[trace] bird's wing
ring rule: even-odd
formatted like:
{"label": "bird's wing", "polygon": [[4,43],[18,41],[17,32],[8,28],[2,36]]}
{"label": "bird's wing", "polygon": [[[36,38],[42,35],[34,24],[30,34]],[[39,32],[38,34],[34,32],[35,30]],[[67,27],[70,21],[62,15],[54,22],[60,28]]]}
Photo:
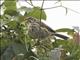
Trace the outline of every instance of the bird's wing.
{"label": "bird's wing", "polygon": [[43,27],[47,29],[48,29],[48,31],[56,33],[54,30],[44,23],[39,21],[36,23],[39,23],[41,27]]}

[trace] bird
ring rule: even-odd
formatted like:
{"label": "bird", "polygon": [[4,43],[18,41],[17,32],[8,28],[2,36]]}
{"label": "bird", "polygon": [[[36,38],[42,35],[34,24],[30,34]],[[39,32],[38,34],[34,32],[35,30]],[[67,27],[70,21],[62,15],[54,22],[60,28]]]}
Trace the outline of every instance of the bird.
{"label": "bird", "polygon": [[49,27],[49,26],[38,19],[30,16],[31,17],[26,17],[25,20],[27,21],[28,29],[28,35],[33,39],[45,39],[51,36],[54,36],[52,37],[56,36],[66,40],[70,37],[65,36],[61,34],[58,34],[56,31]]}

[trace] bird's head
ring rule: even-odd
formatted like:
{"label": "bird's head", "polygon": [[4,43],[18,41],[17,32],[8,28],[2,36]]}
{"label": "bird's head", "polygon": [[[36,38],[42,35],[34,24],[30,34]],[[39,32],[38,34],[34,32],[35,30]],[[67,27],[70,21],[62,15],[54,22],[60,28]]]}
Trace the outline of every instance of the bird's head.
{"label": "bird's head", "polygon": [[35,18],[31,17],[26,17],[25,19],[27,23],[33,23],[37,20]]}

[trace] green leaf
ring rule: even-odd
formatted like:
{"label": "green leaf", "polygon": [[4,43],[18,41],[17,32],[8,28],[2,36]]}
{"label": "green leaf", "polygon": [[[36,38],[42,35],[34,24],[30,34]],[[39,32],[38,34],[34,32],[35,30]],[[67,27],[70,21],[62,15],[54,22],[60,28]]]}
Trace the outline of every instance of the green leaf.
{"label": "green leaf", "polygon": [[26,14],[30,12],[31,12],[32,8],[29,8],[25,6],[23,6],[19,8],[18,11],[25,11],[26,13]]}
{"label": "green leaf", "polygon": [[15,21],[11,21],[8,23],[7,24],[10,29],[15,29],[17,25],[17,22]]}
{"label": "green leaf", "polygon": [[5,8],[6,8],[4,12],[4,14],[8,14],[12,16],[18,15],[18,12],[16,11],[17,9],[16,4],[16,0],[5,0],[4,3]]}
{"label": "green leaf", "polygon": [[15,16],[19,15],[19,12],[15,11],[17,10],[10,9],[8,9],[4,11],[4,14],[9,14],[7,15]]}
{"label": "green leaf", "polygon": [[41,19],[47,20],[46,19],[46,13],[45,13],[43,9],[42,11],[42,15],[41,13],[41,9],[38,7],[34,7],[31,12],[30,11],[27,15],[25,12],[25,16],[31,16],[35,18],[40,19],[40,17],[41,15]]}
{"label": "green leaf", "polygon": [[3,47],[7,46],[12,42],[6,38],[4,39],[3,37],[0,41],[0,47]]}
{"label": "green leaf", "polygon": [[66,59],[69,60],[67,59],[74,60],[79,60],[80,56],[80,46],[76,44],[74,44],[71,40],[69,43],[68,41],[68,45],[67,43],[65,48],[69,53],[70,51],[70,56]]}
{"label": "green leaf", "polygon": [[69,32],[73,31],[73,29],[65,28],[59,28],[61,29],[57,29],[56,32]]}
{"label": "green leaf", "polygon": [[11,0],[13,1],[9,0],[5,0],[4,3],[4,4],[6,8],[6,9],[11,10],[16,10],[16,0]]}
{"label": "green leaf", "polygon": [[3,16],[2,14],[0,21],[1,21],[1,25],[5,25],[6,23],[10,22],[10,21],[12,17],[10,15],[6,14],[4,14]]}
{"label": "green leaf", "polygon": [[18,22],[23,23],[25,20],[25,16],[21,15],[20,15],[17,17],[18,19],[17,18]]}
{"label": "green leaf", "polygon": [[58,39],[57,38],[55,42],[53,42],[53,47],[58,47],[59,45],[66,46],[66,45],[68,42],[69,41]]}
{"label": "green leaf", "polygon": [[67,34],[73,36],[75,31],[73,30],[75,29],[65,28],[60,28],[62,29],[57,29],[56,32],[67,32]]}

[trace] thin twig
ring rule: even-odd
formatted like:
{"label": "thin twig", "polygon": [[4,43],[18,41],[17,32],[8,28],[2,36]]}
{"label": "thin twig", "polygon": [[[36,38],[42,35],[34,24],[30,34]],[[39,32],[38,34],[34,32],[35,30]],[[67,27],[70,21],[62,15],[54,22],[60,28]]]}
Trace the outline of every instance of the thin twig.
{"label": "thin twig", "polygon": [[[40,18],[40,24],[41,26],[41,21],[42,15],[42,11],[44,3],[44,0],[43,1],[41,7]],[[41,29],[42,28],[38,29],[41,30]]]}
{"label": "thin twig", "polygon": [[40,19],[41,22],[42,15],[42,11],[44,3],[44,0],[43,1],[41,6],[41,10]]}
{"label": "thin twig", "polygon": [[70,8],[60,5],[61,6],[57,6],[48,8],[43,8],[42,10],[52,9],[55,8],[62,7],[68,9],[66,10],[70,10],[76,13],[80,14],[80,12],[78,12]]}
{"label": "thin twig", "polygon": [[30,0],[31,5],[34,6],[32,2],[32,0]]}
{"label": "thin twig", "polygon": [[26,1],[28,0],[25,0],[25,2],[34,7],[34,6],[30,1],[30,3]]}
{"label": "thin twig", "polygon": [[70,10],[76,13],[80,14],[80,12],[78,12],[70,8],[63,6],[60,7],[67,8],[69,10]]}
{"label": "thin twig", "polygon": [[47,8],[43,8],[43,10],[51,9],[55,8],[62,7],[66,9],[66,15],[69,9],[70,10],[76,13],[80,14],[80,12],[78,12],[70,8],[63,6],[61,1],[62,0],[57,1],[60,2],[61,2],[61,4],[58,6]]}
{"label": "thin twig", "polygon": [[41,9],[44,10],[51,9],[60,7],[62,6],[54,6],[56,7],[45,8]]}

